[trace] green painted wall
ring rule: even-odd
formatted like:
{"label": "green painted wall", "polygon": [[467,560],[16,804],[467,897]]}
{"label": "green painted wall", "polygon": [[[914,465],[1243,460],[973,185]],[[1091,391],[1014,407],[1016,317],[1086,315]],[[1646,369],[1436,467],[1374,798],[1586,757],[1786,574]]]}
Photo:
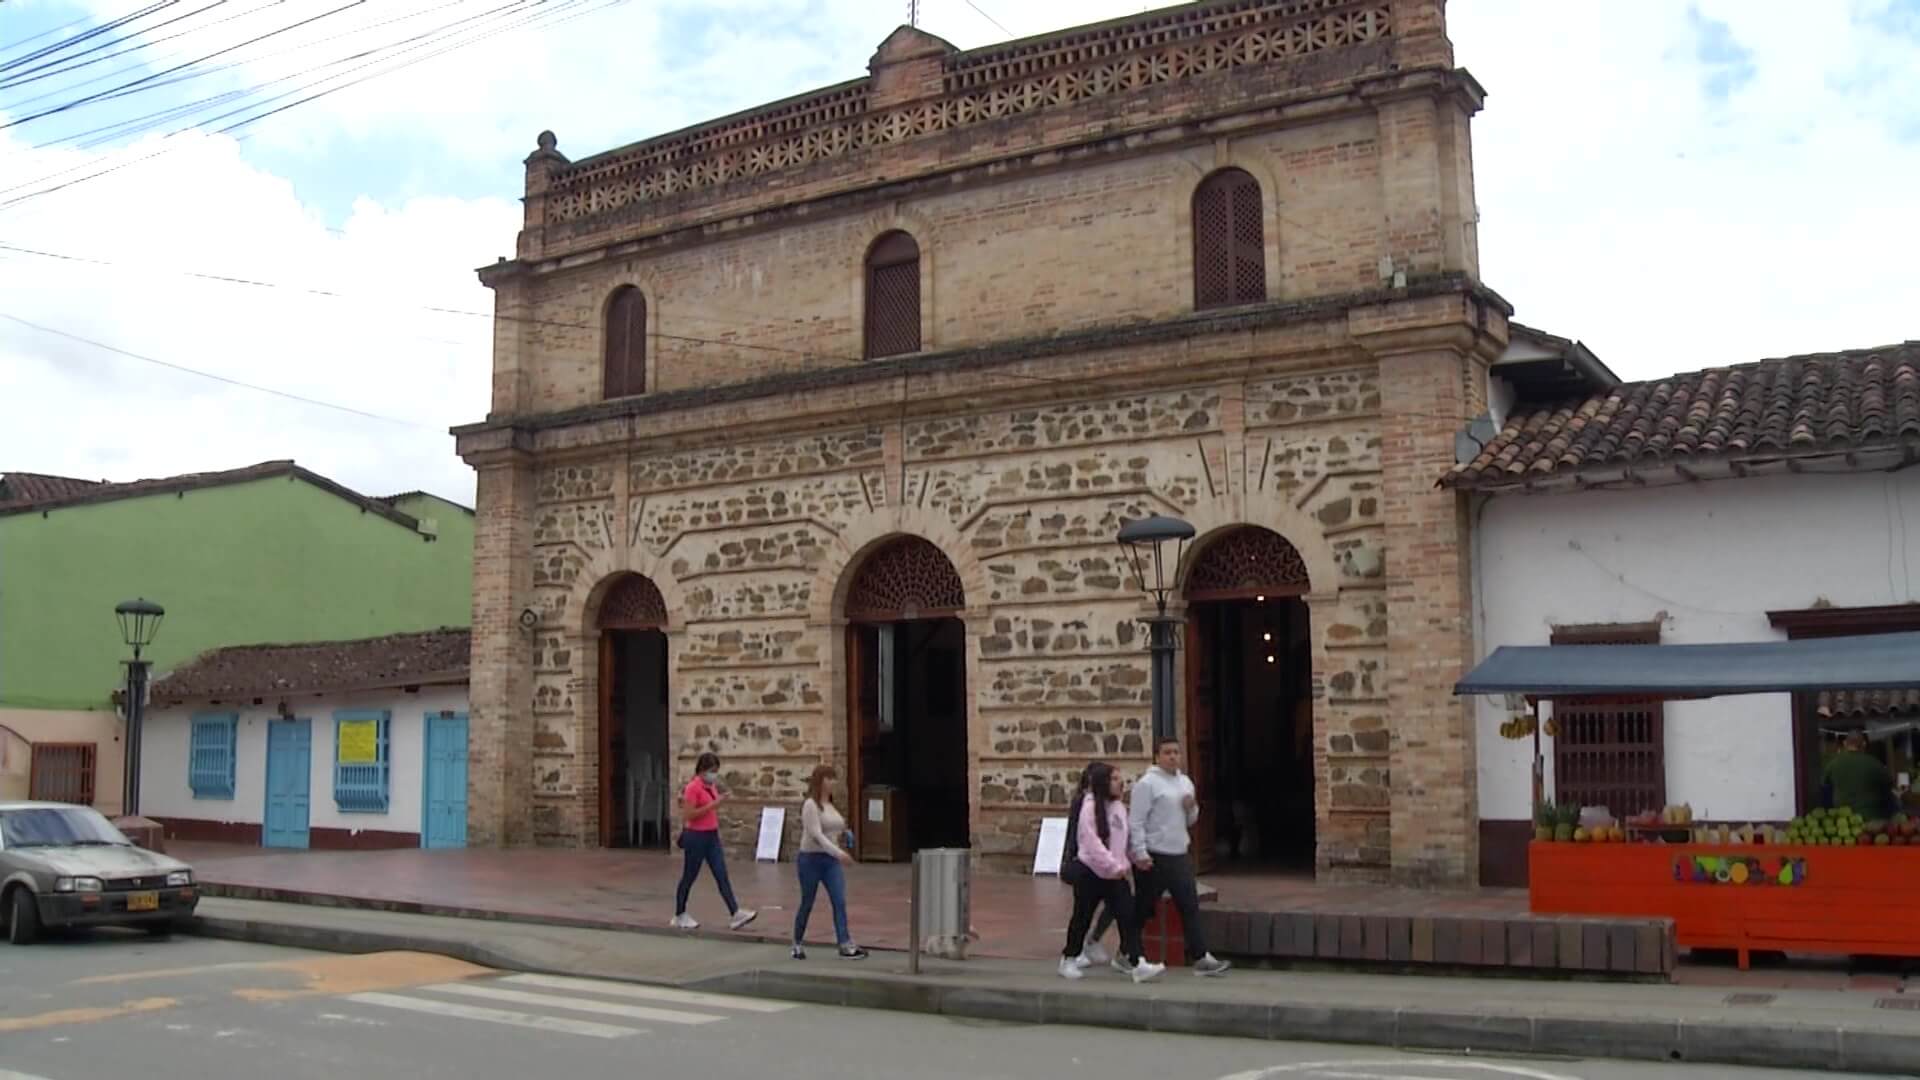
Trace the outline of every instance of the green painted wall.
{"label": "green painted wall", "polygon": [[[422,521],[431,519],[437,525],[439,540],[470,555],[473,546],[475,531],[475,518],[472,510],[442,498],[428,494],[415,494],[391,500],[391,504],[401,511]],[[466,625],[464,618],[459,625]]]}
{"label": "green painted wall", "polygon": [[33,708],[111,708],[111,694],[123,677],[120,661],[128,656],[112,609],[120,602],[140,595],[162,604],[168,612],[149,655],[158,674],[214,646],[355,638],[470,623],[473,520],[456,512],[437,513],[442,537],[431,543],[410,529],[295,477],[280,476],[229,485],[0,517],[0,705]]}

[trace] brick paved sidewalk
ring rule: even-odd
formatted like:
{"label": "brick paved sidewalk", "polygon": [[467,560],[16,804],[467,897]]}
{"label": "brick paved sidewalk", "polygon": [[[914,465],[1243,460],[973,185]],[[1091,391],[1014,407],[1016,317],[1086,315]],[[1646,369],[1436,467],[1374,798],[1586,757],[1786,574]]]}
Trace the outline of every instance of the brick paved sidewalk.
{"label": "brick paved sidewalk", "polygon": [[[681,865],[678,853],[593,849],[502,849],[343,851],[291,851],[175,841],[168,850],[193,864],[201,880],[225,895],[271,899],[298,899],[378,909],[652,931],[666,930]],[[1502,918],[1526,912],[1524,890],[1438,892],[1317,883],[1298,876],[1230,874],[1208,877],[1225,907],[1273,911],[1336,910],[1346,914]],[[1053,878],[979,873],[973,878],[972,919],[979,936],[974,955],[1009,959],[1047,959],[1057,956],[1070,912],[1070,892]],[[1757,989],[1856,989],[1886,993],[1902,985],[1899,973],[1855,972],[1842,962],[1803,961],[1786,968],[1757,968],[1745,974],[1719,962],[1683,963],[1674,977],[1677,983]],[[904,864],[856,864],[848,870],[851,929],[858,942],[893,951],[907,948],[910,876]],[[728,862],[737,897],[761,915],[740,937],[761,941],[786,942],[798,896],[793,863],[756,863],[735,857]],[[704,872],[688,905],[706,933],[727,935],[725,908]],[[831,942],[831,912],[821,894],[809,926],[809,942]]]}

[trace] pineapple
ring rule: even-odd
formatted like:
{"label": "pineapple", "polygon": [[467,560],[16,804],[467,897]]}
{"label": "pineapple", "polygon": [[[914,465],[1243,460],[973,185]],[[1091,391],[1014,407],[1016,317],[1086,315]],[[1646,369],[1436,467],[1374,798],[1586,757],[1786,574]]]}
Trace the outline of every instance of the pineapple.
{"label": "pineapple", "polygon": [[1574,832],[1579,818],[1580,806],[1576,804],[1563,804],[1556,807],[1554,840],[1558,842],[1573,842]]}
{"label": "pineapple", "polygon": [[1555,840],[1556,808],[1552,802],[1544,802],[1534,811],[1535,841],[1548,842]]}

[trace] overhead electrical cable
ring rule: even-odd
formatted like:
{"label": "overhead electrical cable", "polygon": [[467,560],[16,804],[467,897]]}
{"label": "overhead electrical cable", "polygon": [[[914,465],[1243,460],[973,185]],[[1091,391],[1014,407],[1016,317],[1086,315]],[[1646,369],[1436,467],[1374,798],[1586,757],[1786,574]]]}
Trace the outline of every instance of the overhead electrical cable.
{"label": "overhead electrical cable", "polygon": [[[488,39],[532,25],[551,26],[625,3],[629,0],[607,0],[599,6],[541,22],[541,18],[589,0],[560,0],[552,12],[537,13],[514,23],[444,47],[427,54],[327,89],[278,108],[246,118],[211,132],[217,134],[224,134],[308,102]],[[165,154],[178,147],[170,145],[67,181],[20,195],[0,203],[0,212],[40,196],[51,194]],[[91,167],[98,162],[87,162],[0,190],[4,194],[41,184],[49,180]],[[193,131],[203,130],[211,123],[246,110],[240,109],[168,133],[162,140]],[[267,100],[277,100],[328,80],[322,79]],[[555,0],[531,0],[543,6]],[[343,72],[328,78],[339,78],[351,72]],[[515,7],[528,0],[516,0]],[[361,65],[360,70],[373,65]],[[414,50],[403,48],[402,53]]]}
{"label": "overhead electrical cable", "polygon": [[[206,6],[159,23],[138,34],[130,34],[97,44],[90,48],[71,55],[49,59],[44,63],[0,80],[0,90],[53,77],[201,31],[248,13],[244,12],[221,19],[202,27],[192,28],[156,38],[146,38],[148,34],[227,4],[231,0],[215,0]],[[137,39],[137,43],[119,51],[80,62],[80,58]],[[273,0],[278,4],[286,0]]]}
{"label": "overhead electrical cable", "polygon": [[191,61],[147,75],[109,91],[103,91],[76,99],[57,106],[0,123],[0,131],[69,111],[110,96],[117,91],[140,85],[213,58],[230,53],[267,39],[284,34],[364,4],[369,0],[350,0],[343,5],[210,53]]}
{"label": "overhead electrical cable", "polygon": [[0,62],[0,74],[9,71],[47,56],[51,56],[96,37],[111,32],[156,12],[175,5],[182,0],[160,0],[125,16],[120,17],[8,61]]}

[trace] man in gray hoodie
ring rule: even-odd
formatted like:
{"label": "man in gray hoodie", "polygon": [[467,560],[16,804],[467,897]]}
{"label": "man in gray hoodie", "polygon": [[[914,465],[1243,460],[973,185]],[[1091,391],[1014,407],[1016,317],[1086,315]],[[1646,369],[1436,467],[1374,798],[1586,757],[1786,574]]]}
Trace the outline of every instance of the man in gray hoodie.
{"label": "man in gray hoodie", "polygon": [[1200,817],[1194,785],[1181,771],[1183,756],[1179,741],[1167,737],[1156,742],[1155,762],[1132,788],[1128,833],[1130,853],[1136,872],[1136,918],[1143,923],[1152,917],[1162,895],[1170,893],[1182,923],[1187,958],[1195,976],[1220,976],[1231,967],[1206,950],[1200,923],[1195,867],[1190,852],[1190,830]]}

